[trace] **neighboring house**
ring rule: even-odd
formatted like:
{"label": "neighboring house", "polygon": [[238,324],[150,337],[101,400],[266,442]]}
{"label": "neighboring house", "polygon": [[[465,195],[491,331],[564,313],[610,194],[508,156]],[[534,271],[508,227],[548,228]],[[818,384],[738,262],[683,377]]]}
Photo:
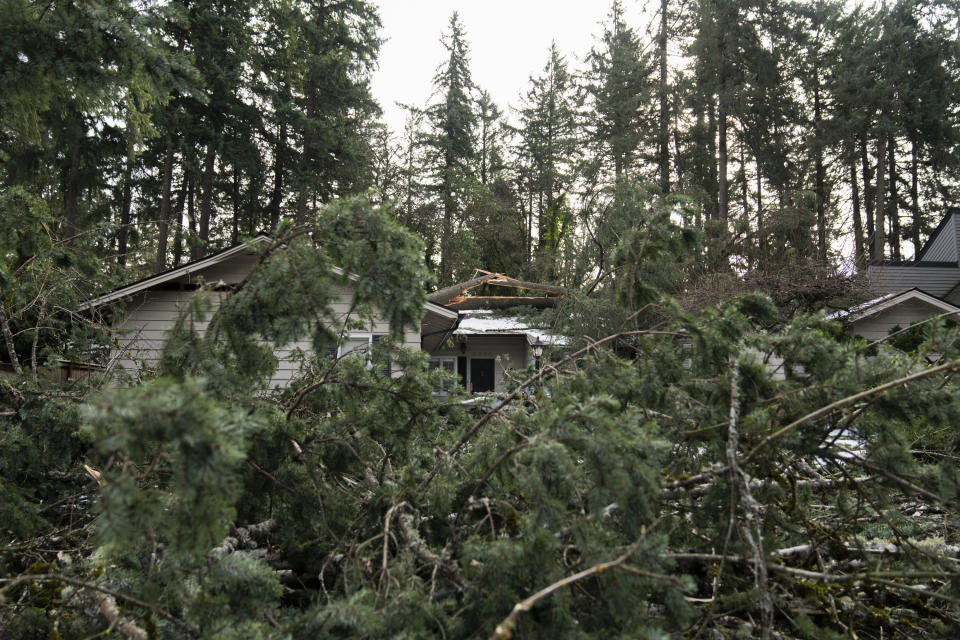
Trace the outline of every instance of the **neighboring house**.
{"label": "neighboring house", "polygon": [[906,328],[935,316],[947,313],[960,313],[960,308],[946,301],[931,295],[917,288],[913,288],[900,292],[889,293],[845,311],[833,314],[834,318],[841,320],[852,334],[858,335],[870,340],[877,340],[885,338],[894,330]]}
{"label": "neighboring house", "polygon": [[460,311],[460,320],[448,338],[434,343],[425,343],[424,348],[430,355],[431,366],[442,369],[457,376],[462,387],[473,393],[504,391],[508,374],[537,364],[535,352],[537,347],[561,346],[566,344],[566,339],[547,332],[517,317],[496,315],[488,310]]}
{"label": "neighboring house", "polygon": [[867,271],[870,291],[876,295],[874,299],[832,316],[843,321],[851,333],[875,340],[884,338],[897,328],[905,328],[938,315],[960,312],[960,227],[960,208],[951,208],[912,262],[882,262],[869,265]]}
{"label": "neighboring house", "polygon": [[[243,282],[258,260],[254,245],[267,240],[267,236],[258,236],[248,243],[240,244],[187,264],[141,280],[81,304],[80,310],[108,309],[115,341],[110,360],[135,375],[156,365],[167,340],[167,336],[183,309],[201,285],[212,286],[214,305],[233,288]],[[459,317],[457,312],[427,301],[421,327],[408,327],[403,336],[403,346],[420,349],[423,335],[439,336],[452,333]],[[301,359],[296,356],[299,351],[310,353],[310,342],[304,341],[284,346],[277,350],[278,367],[269,383],[271,387],[283,387],[300,372]],[[341,354],[377,342],[380,337],[389,333],[389,324],[380,318],[359,330],[352,330],[339,348]],[[349,277],[337,270],[344,278],[344,285],[338,287],[339,299],[332,306],[346,321],[353,293],[349,286]],[[207,325],[207,319],[198,319],[196,326],[201,332]],[[400,371],[393,370],[390,375],[400,375]]]}

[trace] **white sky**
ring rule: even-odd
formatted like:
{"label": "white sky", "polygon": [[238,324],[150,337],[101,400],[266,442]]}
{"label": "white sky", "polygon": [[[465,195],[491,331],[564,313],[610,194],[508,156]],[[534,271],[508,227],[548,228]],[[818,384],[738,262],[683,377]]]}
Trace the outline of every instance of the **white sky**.
{"label": "white sky", "polygon": [[[611,5],[607,0],[377,0],[383,25],[381,35],[386,41],[381,49],[378,70],[373,77],[372,90],[384,111],[384,120],[394,132],[402,131],[405,115],[395,102],[423,107],[430,96],[432,80],[436,70],[446,57],[440,38],[447,30],[449,18],[455,10],[459,13],[469,47],[470,66],[474,82],[479,88],[487,90],[501,109],[509,115],[507,107],[520,105],[519,96],[527,90],[530,76],[540,74],[546,63],[550,42],[555,39],[572,70],[581,68],[581,61],[594,43]],[[641,32],[646,26],[642,0],[624,0],[626,22]],[[659,5],[659,0],[650,0],[652,14]]]}

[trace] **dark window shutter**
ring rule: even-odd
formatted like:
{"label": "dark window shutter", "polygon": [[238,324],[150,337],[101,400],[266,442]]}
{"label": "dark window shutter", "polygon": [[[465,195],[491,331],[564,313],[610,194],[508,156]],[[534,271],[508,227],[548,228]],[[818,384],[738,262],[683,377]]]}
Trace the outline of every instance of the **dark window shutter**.
{"label": "dark window shutter", "polygon": [[[386,354],[386,362],[384,367],[380,371],[381,374],[389,378],[392,374],[392,363],[389,357],[389,352],[385,352]],[[372,343],[375,345],[380,345],[383,335],[376,334],[372,336]]]}

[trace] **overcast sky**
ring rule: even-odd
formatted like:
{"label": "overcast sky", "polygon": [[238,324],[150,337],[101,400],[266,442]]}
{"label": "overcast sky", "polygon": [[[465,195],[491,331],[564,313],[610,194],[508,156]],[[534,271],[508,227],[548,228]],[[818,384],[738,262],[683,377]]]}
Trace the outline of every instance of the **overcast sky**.
{"label": "overcast sky", "polygon": [[[380,35],[386,40],[379,55],[379,69],[373,77],[373,92],[384,111],[384,119],[394,132],[402,131],[404,115],[395,102],[424,106],[430,95],[433,75],[446,56],[440,40],[441,34],[447,31],[450,15],[455,11],[459,12],[469,46],[470,66],[475,84],[488,91],[502,110],[519,105],[519,95],[526,91],[530,75],[539,75],[546,63],[550,42],[555,39],[571,68],[577,68],[601,31],[600,24],[608,13],[610,2],[601,0],[378,0],[383,27]],[[624,0],[627,22],[639,30],[645,28],[646,20],[641,17],[642,1]]]}

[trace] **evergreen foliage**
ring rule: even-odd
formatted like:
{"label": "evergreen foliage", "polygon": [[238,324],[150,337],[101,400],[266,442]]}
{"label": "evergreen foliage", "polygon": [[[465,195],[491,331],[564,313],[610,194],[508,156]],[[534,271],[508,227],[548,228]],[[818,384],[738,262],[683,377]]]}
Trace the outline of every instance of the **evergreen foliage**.
{"label": "evergreen foliage", "polygon": [[[368,85],[381,43],[375,6],[363,0],[36,3],[0,0],[0,637],[27,638],[573,637],[947,638],[960,626],[958,451],[960,333],[956,323],[938,318],[874,342],[853,338],[819,309],[848,293],[841,261],[912,257],[957,193],[957,13],[942,0],[857,7],[839,2],[658,2],[652,28],[631,24],[615,1],[587,59],[575,60],[556,42],[514,114],[472,83],[466,25],[453,14],[429,105],[409,105],[409,125],[397,141],[380,122]],[[427,287],[469,277],[477,267],[561,282],[571,290],[550,319],[570,340],[538,370],[515,372],[496,404],[464,403],[419,352],[403,349],[402,336],[420,325]],[[107,369],[63,384],[53,375],[60,361],[102,360],[110,339],[81,302],[96,292],[250,237],[270,230],[251,275],[232,291],[201,289],[182,313],[156,368],[136,385]],[[278,349],[301,344],[302,375],[285,389],[269,389]],[[361,352],[337,351],[349,332],[374,316],[390,321],[390,332]],[[345,322],[332,306],[348,290],[354,319]]]}

